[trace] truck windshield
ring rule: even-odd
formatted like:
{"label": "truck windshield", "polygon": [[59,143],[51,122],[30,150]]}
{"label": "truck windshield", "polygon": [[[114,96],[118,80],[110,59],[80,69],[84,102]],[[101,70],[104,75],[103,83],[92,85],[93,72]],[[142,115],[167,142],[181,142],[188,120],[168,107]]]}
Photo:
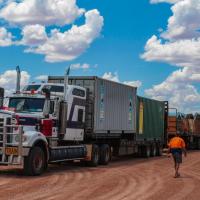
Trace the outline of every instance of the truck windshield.
{"label": "truck windshield", "polygon": [[42,85],[28,85],[24,87],[23,91],[31,91],[32,90],[37,91],[40,87]]}
{"label": "truck windshield", "polygon": [[9,100],[8,107],[13,109],[17,112],[42,112],[43,110],[45,99],[39,98],[26,98],[22,97],[24,98],[10,98]]}

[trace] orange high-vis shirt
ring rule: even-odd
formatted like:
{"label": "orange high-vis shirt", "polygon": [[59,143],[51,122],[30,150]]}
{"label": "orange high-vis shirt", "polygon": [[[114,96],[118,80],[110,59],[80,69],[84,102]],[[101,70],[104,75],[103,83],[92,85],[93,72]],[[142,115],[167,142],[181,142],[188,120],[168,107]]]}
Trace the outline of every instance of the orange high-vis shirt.
{"label": "orange high-vis shirt", "polygon": [[182,138],[178,137],[175,137],[171,139],[168,145],[170,149],[171,148],[185,148],[186,145],[185,144],[184,140]]}

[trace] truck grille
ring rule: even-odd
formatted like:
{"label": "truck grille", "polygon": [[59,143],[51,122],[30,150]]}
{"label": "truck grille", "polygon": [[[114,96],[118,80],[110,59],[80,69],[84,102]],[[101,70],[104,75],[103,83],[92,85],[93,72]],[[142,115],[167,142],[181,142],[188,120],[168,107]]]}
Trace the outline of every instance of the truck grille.
{"label": "truck grille", "polygon": [[[3,131],[4,125],[11,125],[11,118],[9,117],[7,118],[0,118],[0,141],[3,141]],[[10,141],[10,136],[7,136],[7,140]],[[0,147],[4,146],[2,145],[4,144],[0,143]],[[6,130],[9,131],[11,130]]]}

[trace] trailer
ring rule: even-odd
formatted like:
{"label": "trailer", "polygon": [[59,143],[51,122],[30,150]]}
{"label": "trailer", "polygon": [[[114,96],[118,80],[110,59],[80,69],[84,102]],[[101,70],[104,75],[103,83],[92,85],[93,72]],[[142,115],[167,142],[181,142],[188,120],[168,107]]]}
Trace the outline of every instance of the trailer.
{"label": "trailer", "polygon": [[177,109],[173,108],[168,110],[170,110],[168,117],[167,136],[167,141],[168,143],[170,139],[175,136],[177,132],[179,133],[184,140],[186,144],[186,148],[189,149],[200,149],[200,116],[197,112],[195,115],[191,114],[187,114],[179,113],[178,114]]}
{"label": "trailer", "polygon": [[140,154],[146,157],[160,155],[162,154],[162,148],[165,143],[165,132],[166,122],[165,117],[166,113],[166,102],[160,101],[137,96],[137,127],[136,142],[139,148],[139,150]]}

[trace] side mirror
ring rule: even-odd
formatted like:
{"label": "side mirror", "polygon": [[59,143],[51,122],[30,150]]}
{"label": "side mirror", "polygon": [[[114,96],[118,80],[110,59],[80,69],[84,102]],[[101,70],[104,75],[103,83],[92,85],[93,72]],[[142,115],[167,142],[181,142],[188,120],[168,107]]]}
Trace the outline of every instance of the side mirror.
{"label": "side mirror", "polygon": [[46,88],[43,88],[42,91],[42,93],[44,93],[46,97],[46,99],[50,99],[51,94],[50,89]]}

